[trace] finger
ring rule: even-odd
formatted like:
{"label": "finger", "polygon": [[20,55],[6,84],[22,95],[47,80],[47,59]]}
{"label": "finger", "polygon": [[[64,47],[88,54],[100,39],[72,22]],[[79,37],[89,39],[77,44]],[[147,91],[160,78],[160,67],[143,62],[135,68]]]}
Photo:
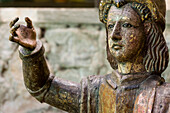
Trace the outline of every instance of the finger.
{"label": "finger", "polygon": [[17,17],[12,21],[11,21],[9,25],[11,29],[19,19],[19,17]]}
{"label": "finger", "polygon": [[19,38],[15,36],[9,36],[9,39],[10,41],[18,43],[19,42]]}
{"label": "finger", "polygon": [[11,30],[10,33],[14,36],[16,36],[16,31],[20,26],[20,24],[15,25]]}
{"label": "finger", "polygon": [[29,28],[33,28],[32,21],[27,17],[26,16],[25,20],[27,24],[28,29]]}

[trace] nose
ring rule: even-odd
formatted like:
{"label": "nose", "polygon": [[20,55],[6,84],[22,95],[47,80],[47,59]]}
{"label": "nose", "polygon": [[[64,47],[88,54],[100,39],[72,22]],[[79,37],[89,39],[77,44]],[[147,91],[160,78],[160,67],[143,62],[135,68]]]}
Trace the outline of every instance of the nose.
{"label": "nose", "polygon": [[118,21],[115,25],[111,35],[112,40],[114,41],[118,41],[122,39],[121,34],[121,26],[119,22]]}

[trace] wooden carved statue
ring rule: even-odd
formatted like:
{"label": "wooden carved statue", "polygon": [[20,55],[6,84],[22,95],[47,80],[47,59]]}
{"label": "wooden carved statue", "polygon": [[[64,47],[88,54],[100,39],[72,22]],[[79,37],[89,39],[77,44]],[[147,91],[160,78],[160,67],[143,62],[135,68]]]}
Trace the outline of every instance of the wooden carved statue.
{"label": "wooden carved statue", "polygon": [[107,52],[108,60],[113,68],[113,73],[106,75],[90,76],[82,80],[81,83],[74,83],[54,77],[49,71],[44,56],[44,48],[40,40],[36,40],[36,33],[31,21],[29,18],[24,18],[28,26],[18,25],[14,25],[18,21],[18,17],[10,23],[12,37],[11,35],[8,39],[21,45],[19,49],[20,57],[23,62],[23,72],[25,85],[29,93],[37,99],[38,101],[47,103],[51,105],[71,113],[170,113],[170,84],[166,83],[161,76],[161,74],[167,67],[169,59],[167,46],[163,34],[165,27],[165,15],[166,9],[164,0],[101,0],[99,8],[99,19],[106,25],[107,43]]}

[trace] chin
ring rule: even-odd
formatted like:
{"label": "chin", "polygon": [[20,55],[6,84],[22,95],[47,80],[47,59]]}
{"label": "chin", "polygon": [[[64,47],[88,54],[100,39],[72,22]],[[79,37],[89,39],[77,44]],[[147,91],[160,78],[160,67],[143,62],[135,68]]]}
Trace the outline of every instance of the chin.
{"label": "chin", "polygon": [[127,53],[127,54],[124,52],[125,53],[121,52],[115,52],[111,53],[114,58],[119,62],[132,62],[134,58],[136,55],[135,54],[131,54]]}

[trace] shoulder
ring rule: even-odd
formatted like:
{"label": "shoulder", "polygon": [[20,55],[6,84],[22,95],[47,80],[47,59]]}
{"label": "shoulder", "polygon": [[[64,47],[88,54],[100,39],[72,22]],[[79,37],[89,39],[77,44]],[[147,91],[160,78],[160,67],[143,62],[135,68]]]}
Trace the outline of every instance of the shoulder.
{"label": "shoulder", "polygon": [[162,95],[169,95],[170,97],[170,83],[165,83],[167,82],[164,83],[161,85],[157,87],[157,93],[160,93]]}
{"label": "shoulder", "polygon": [[165,83],[157,87],[157,89],[156,94],[159,95],[159,98],[163,98],[167,100],[169,100],[168,104],[169,102],[170,104],[170,83]]}
{"label": "shoulder", "polygon": [[98,93],[100,85],[102,80],[105,76],[99,75],[90,75],[92,76],[88,76],[87,78],[82,79],[81,84],[81,95],[80,110],[82,113],[87,112],[90,110],[94,111],[94,112],[96,111],[97,112],[96,108],[97,109],[96,105],[97,107],[98,103]]}
{"label": "shoulder", "polygon": [[159,98],[167,98],[169,101],[170,104],[170,83],[163,83],[163,84],[157,87],[157,89],[156,94],[159,95]]}
{"label": "shoulder", "polygon": [[88,76],[87,78],[82,79],[81,84],[83,85],[81,86],[88,87],[95,87],[99,86],[102,81],[104,80],[107,75],[90,75],[92,76]]}
{"label": "shoulder", "polygon": [[155,113],[157,112],[164,113],[170,113],[170,107],[169,109],[170,101],[170,83],[165,83],[157,87],[156,92],[155,104],[154,109]]}

